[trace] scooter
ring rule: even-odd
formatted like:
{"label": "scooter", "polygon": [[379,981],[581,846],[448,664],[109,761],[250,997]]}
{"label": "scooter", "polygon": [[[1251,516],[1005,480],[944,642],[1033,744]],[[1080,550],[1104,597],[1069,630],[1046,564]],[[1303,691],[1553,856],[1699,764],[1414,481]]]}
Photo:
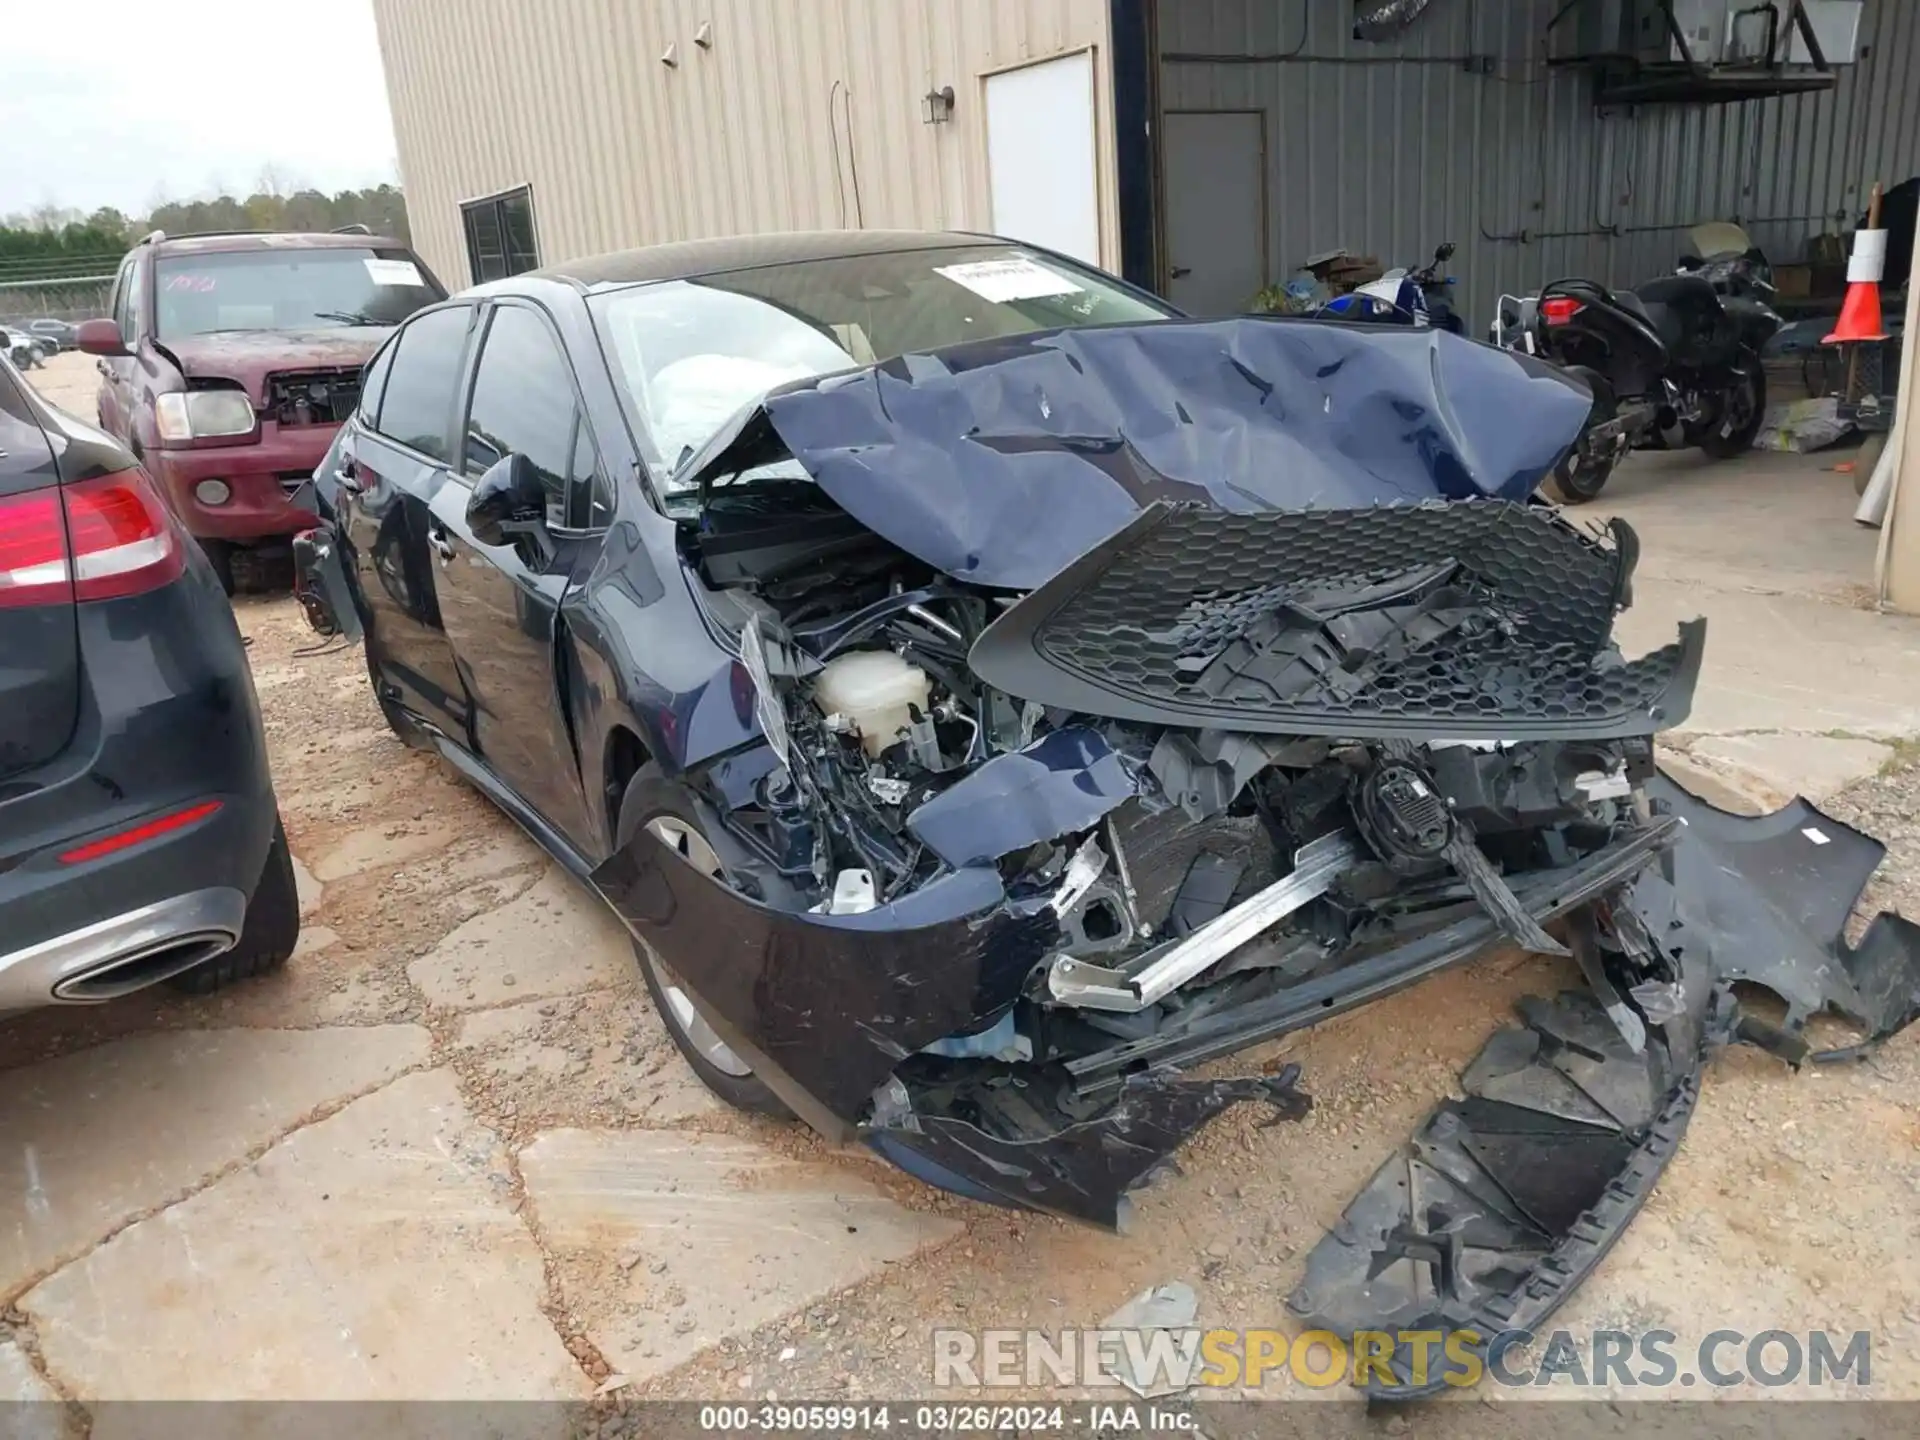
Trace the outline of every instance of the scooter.
{"label": "scooter", "polygon": [[1452,304],[1451,290],[1456,277],[1440,274],[1440,268],[1455,254],[1455,245],[1450,241],[1437,247],[1432,264],[1415,269],[1396,268],[1342,296],[1330,300],[1312,313],[1350,321],[1432,327],[1463,335],[1464,326]]}
{"label": "scooter", "polygon": [[1586,503],[1597,496],[1630,449],[1697,447],[1713,458],[1733,458],[1749,449],[1765,415],[1766,385],[1760,350],[1783,322],[1765,301],[1773,292],[1763,257],[1749,247],[1681,260],[1679,272],[1618,292],[1579,277],[1556,280],[1528,299],[1501,296],[1490,339],[1541,356],[1578,375],[1594,394],[1591,416],[1579,439],[1549,481],[1549,490],[1565,504]]}

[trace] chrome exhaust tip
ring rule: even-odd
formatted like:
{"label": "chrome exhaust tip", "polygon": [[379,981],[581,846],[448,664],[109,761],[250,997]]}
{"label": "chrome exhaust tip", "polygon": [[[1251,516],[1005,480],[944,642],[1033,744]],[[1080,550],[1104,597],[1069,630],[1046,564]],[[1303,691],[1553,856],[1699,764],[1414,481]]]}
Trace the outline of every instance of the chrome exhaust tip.
{"label": "chrome exhaust tip", "polygon": [[70,1004],[102,1003],[166,981],[226,952],[236,943],[237,936],[219,930],[168,938],[165,942],[122,955],[82,973],[62,979],[52,990],[53,1001]]}

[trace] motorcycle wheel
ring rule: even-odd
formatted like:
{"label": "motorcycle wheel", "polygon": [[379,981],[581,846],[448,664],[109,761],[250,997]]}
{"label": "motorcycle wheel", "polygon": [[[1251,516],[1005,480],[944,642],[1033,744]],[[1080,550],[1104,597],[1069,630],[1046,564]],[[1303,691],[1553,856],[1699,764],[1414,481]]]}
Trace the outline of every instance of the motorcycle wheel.
{"label": "motorcycle wheel", "polygon": [[1716,459],[1736,458],[1750,450],[1763,421],[1766,404],[1766,378],[1764,368],[1758,357],[1750,357],[1742,364],[1740,379],[1720,394],[1718,416],[1689,435],[1705,454]]}
{"label": "motorcycle wheel", "polygon": [[1614,418],[1617,408],[1611,389],[1596,372],[1581,366],[1576,372],[1592,391],[1593,401],[1588,420],[1574,446],[1560,462],[1542,487],[1551,499],[1567,506],[1587,503],[1599,495],[1619,462],[1621,451],[1612,446],[1603,454],[1592,453],[1587,443],[1587,437],[1593,427]]}

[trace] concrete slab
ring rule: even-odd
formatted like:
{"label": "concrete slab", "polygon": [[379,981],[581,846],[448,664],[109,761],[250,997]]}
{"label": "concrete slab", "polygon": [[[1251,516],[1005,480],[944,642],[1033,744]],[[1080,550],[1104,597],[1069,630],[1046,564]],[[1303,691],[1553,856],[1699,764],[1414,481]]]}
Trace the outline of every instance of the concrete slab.
{"label": "concrete slab", "polygon": [[59,1395],[33,1368],[25,1352],[18,1345],[0,1341],[0,1440],[64,1440],[70,1432],[65,1406]]}
{"label": "concrete slab", "polygon": [[[1672,641],[1677,623],[1703,615],[1709,620],[1704,665],[1691,716],[1678,729],[1691,734],[1744,731],[1843,732],[1877,738],[1896,738],[1920,731],[1920,619],[1894,616],[1807,597],[1712,588],[1640,577],[1635,583],[1635,605],[1619,618],[1615,633],[1624,652],[1635,656]],[[1645,537],[1649,552],[1658,537]]]}
{"label": "concrete slab", "polygon": [[1866,740],[1820,735],[1781,734],[1706,736],[1695,742],[1688,753],[1696,760],[1751,776],[1773,796],[1776,807],[1799,793],[1814,801],[1823,800],[1855,781],[1875,775],[1894,753],[1892,746]]}
{"label": "concrete slab", "polygon": [[459,837],[453,829],[440,825],[423,825],[401,821],[370,826],[349,832],[314,863],[313,874],[320,882],[330,883],[377,868],[387,869],[446,847]]}
{"label": "concrete slab", "polygon": [[33,1319],[50,1373],[83,1399],[468,1400],[579,1398],[591,1388],[541,1311],[545,1281],[541,1255],[511,1206],[511,1174],[498,1138],[469,1118],[450,1071],[413,1074],[282,1140],[254,1163],[177,1206],[135,1225],[27,1293],[19,1305]]}
{"label": "concrete slab", "polygon": [[742,1334],[960,1233],[960,1222],[903,1209],[851,1168],[798,1161],[746,1140],[708,1134],[563,1130],[546,1133],[521,1153],[520,1168],[539,1224],[550,1246],[577,1254],[562,1270],[567,1303],[614,1369],[638,1380],[663,1372],[725,1336]]}
{"label": "concrete slab", "polygon": [[665,1126],[700,1116],[725,1112],[723,1104],[701,1083],[673,1045],[644,992],[636,984],[617,991],[567,999],[535,1001],[477,1012],[462,1018],[455,1043],[460,1052],[472,1058],[481,1082],[497,1103],[511,1106],[523,1122],[534,1117],[582,1123],[626,1119]]}
{"label": "concrete slab", "polygon": [[359,1093],[426,1059],[431,1039],[420,1026],[399,1025],[300,1031],[196,1031],[153,1034],[122,1040],[0,1075],[0,1193],[23,1198],[0,1223],[0,1301],[135,1216],[172,1199],[286,1130],[311,1111]]}
{"label": "concrete slab", "polygon": [[535,886],[510,904],[468,920],[407,969],[410,978],[434,1005],[458,1009],[491,1005],[509,1001],[577,993],[598,987],[632,982],[637,967],[627,933],[596,898],[558,869],[550,869]]}

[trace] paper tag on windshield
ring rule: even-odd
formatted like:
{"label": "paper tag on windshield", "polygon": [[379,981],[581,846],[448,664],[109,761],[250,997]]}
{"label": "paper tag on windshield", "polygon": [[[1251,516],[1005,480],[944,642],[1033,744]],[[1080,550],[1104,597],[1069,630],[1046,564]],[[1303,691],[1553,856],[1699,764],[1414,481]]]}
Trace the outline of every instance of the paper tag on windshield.
{"label": "paper tag on windshield", "polygon": [[1079,293],[1083,287],[1029,259],[1012,259],[969,262],[934,268],[936,273],[968,289],[991,303],[1004,303],[1018,300]]}
{"label": "paper tag on windshield", "polygon": [[416,265],[410,261],[375,258],[367,258],[363,262],[373,283],[385,286],[404,286],[422,288],[424,283]]}

